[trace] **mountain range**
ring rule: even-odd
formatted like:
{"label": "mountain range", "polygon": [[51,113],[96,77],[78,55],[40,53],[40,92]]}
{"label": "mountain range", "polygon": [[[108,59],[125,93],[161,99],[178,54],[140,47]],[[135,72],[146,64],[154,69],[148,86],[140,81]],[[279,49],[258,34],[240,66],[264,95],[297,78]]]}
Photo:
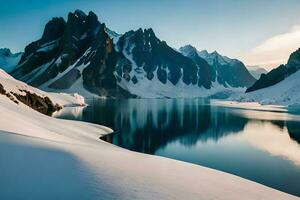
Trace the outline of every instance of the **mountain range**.
{"label": "mountain range", "polygon": [[0,67],[16,78],[33,86],[48,91],[55,91],[80,94],[86,96],[137,97],[209,97],[224,93],[231,93],[235,91],[243,92],[246,88],[248,93],[275,85],[283,81],[300,69],[300,49],[291,54],[288,63],[268,72],[259,67],[246,67],[241,61],[224,56],[215,51],[210,53],[205,50],[200,51],[191,45],[186,45],[177,50],[171,47],[164,41],[159,39],[151,28],[145,29],[132,30],[122,34],[118,34],[99,21],[95,13],[91,12],[87,14],[79,10],[68,14],[67,20],[61,17],[55,17],[46,24],[42,35],[40,39],[29,44],[25,48],[23,53],[12,54],[9,49],[0,49]]}
{"label": "mountain range", "polygon": [[9,73],[13,71],[18,64],[20,60],[23,53],[13,53],[7,48],[4,48],[0,49],[0,68],[1,68],[7,72]]}
{"label": "mountain range", "polygon": [[[226,87],[249,87],[255,82],[255,78],[251,75],[245,66],[242,62],[236,59],[232,59],[221,55],[216,51],[209,53],[205,50],[199,51],[194,47],[190,45],[186,45],[178,50],[184,55],[192,59],[196,63],[202,64],[200,61],[204,59],[209,65],[207,68],[208,74],[204,75],[211,78],[210,82],[217,82],[222,85]],[[204,74],[206,73],[201,73]]]}
{"label": "mountain range", "polygon": [[[216,52],[210,53],[204,51],[200,52],[189,45],[181,48],[178,52],[156,36],[152,29],[141,29],[129,31],[121,35],[109,29],[105,24],[100,22],[94,12],[85,13],[77,9],[75,12],[70,12],[66,21],[61,17],[55,17],[46,24],[41,38],[27,45],[17,66],[11,73],[14,77],[31,85],[49,91],[77,92],[85,96],[97,95],[104,96],[173,97],[184,97],[209,96],[222,91],[241,90],[252,85],[256,81],[241,61],[223,56]],[[195,52],[187,53],[189,48]]]}

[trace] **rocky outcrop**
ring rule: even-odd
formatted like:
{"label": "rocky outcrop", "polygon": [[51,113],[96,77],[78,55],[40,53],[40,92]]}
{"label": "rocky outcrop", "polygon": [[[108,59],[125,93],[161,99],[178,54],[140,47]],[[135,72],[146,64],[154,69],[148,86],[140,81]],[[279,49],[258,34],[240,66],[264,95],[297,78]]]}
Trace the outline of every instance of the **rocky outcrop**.
{"label": "rocky outcrop", "polygon": [[27,95],[22,95],[14,93],[13,94],[19,101],[25,104],[33,109],[38,111],[39,112],[47,115],[51,115],[52,113],[61,109],[63,108],[61,106],[57,104],[53,104],[49,97],[43,97],[36,95],[38,94],[27,92],[29,91],[21,90],[20,91],[25,93]]}
{"label": "rocky outcrop", "polygon": [[30,107],[35,110],[39,112],[47,115],[51,115],[52,113],[61,109],[63,108],[57,104],[53,104],[53,102],[48,98],[50,97],[42,97],[34,93],[30,93],[29,91],[24,90],[20,90],[21,93],[25,93],[25,95],[21,94],[18,94],[14,92],[7,92],[4,88],[2,84],[0,84],[0,93],[1,95],[5,95],[7,97],[12,101],[17,104],[19,104],[19,101]]}

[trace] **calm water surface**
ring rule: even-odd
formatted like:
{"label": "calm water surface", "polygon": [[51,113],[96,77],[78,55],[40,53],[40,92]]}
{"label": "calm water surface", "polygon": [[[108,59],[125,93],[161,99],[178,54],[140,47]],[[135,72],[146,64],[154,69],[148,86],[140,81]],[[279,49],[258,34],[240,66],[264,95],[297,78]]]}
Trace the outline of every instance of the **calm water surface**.
{"label": "calm water surface", "polygon": [[89,106],[82,108],[66,108],[55,114],[55,117],[96,123],[113,128],[115,132],[104,139],[123,148],[135,151],[162,156],[197,164],[237,175],[300,197],[300,113],[296,110],[287,110],[277,107],[264,107],[251,105],[249,110],[240,105],[200,99],[126,99],[122,100],[104,99],[95,99],[88,102]]}

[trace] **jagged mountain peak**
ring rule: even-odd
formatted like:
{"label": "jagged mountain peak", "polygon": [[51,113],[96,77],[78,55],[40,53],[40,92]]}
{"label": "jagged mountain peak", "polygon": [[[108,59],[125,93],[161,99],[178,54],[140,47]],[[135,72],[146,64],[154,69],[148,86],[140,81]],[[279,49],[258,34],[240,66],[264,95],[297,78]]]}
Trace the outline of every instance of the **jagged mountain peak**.
{"label": "jagged mountain peak", "polygon": [[220,54],[215,50],[212,52],[211,53],[212,55],[221,56],[221,54]]}
{"label": "jagged mountain peak", "polygon": [[194,55],[196,54],[207,61],[209,64],[213,65],[214,62],[218,62],[218,63],[223,65],[228,64],[232,64],[232,62],[240,62],[239,60],[230,58],[221,54],[216,50],[215,50],[210,53],[206,50],[202,50],[200,51],[198,50],[193,46],[189,44],[184,46],[179,49],[182,54],[189,54]]}
{"label": "jagged mountain peak", "polygon": [[86,17],[87,16],[84,11],[80,10],[81,9],[76,9],[74,13],[76,15],[80,17]]}
{"label": "jagged mountain peak", "polygon": [[206,50],[202,50],[198,52],[200,53],[198,54],[205,54],[206,55],[210,53]]}
{"label": "jagged mountain peak", "polygon": [[238,61],[239,60],[229,58],[229,57],[221,55],[220,53],[215,50],[214,51],[210,53],[206,50],[202,50],[200,51],[198,50],[193,46],[189,44],[182,47],[181,46],[179,50],[182,54],[187,55],[196,55],[196,54],[207,61],[209,63],[210,63],[212,66],[213,62],[219,62],[220,64],[224,64],[224,65],[230,62]]}
{"label": "jagged mountain peak", "polygon": [[[151,28],[132,30],[121,35],[111,30],[103,23],[101,23],[95,13],[91,12],[87,14],[80,10],[68,13],[67,21],[60,17],[54,18],[46,24],[44,32],[41,39],[31,43],[25,48],[25,52],[18,66],[19,68],[12,73],[12,75],[34,86],[38,86],[43,89],[52,91],[57,90],[68,92],[78,92],[85,96],[88,96],[92,93],[107,96],[116,96],[119,92],[126,95],[129,93],[140,96],[152,96],[151,94],[147,95],[140,93],[143,91],[147,91],[155,96],[158,95],[171,97],[190,93],[182,89],[187,87],[194,91],[196,96],[204,96],[210,94],[209,91],[202,95],[199,91],[220,87],[243,87],[246,85],[236,80],[232,80],[223,79],[222,74],[232,74],[232,72],[222,71],[216,72],[216,66],[210,66],[206,60],[199,55],[200,53],[195,47],[189,46],[185,47],[193,50],[194,58],[182,55],[180,52],[176,51],[164,41],[159,39]],[[172,88],[173,95],[169,95],[170,92],[168,88]],[[153,85],[159,86],[154,88]]]}
{"label": "jagged mountain peak", "polygon": [[12,54],[9,48],[0,48],[0,55],[7,56],[13,55]]}
{"label": "jagged mountain peak", "polygon": [[155,34],[152,28],[148,28],[144,29],[140,28],[136,30],[131,30],[125,33],[124,35],[128,36],[132,36],[135,35],[137,37],[149,38],[153,38],[158,39]]}
{"label": "jagged mountain peak", "polygon": [[45,26],[44,30],[40,43],[43,43],[41,44],[52,41],[58,38],[59,37],[61,37],[64,32],[66,24],[65,20],[61,17],[53,17]]}
{"label": "jagged mountain peak", "polygon": [[186,45],[182,47],[179,48],[179,52],[180,52],[184,55],[188,57],[190,56],[197,55],[198,55],[198,50],[193,46],[189,44],[187,45]]}
{"label": "jagged mountain peak", "polygon": [[217,82],[226,87],[228,86],[235,87],[247,87],[254,83],[256,79],[251,75],[242,62],[236,59],[232,59],[226,56],[224,56],[217,52],[216,50],[210,53],[206,50],[199,51],[191,45],[187,45],[180,48],[180,52],[184,55],[191,58],[195,63],[199,62],[199,57],[205,60],[210,66],[210,72],[213,82],[216,79]]}
{"label": "jagged mountain peak", "polygon": [[21,54],[22,54],[22,52],[14,53],[13,54],[9,48],[0,48],[0,56],[17,56]]}

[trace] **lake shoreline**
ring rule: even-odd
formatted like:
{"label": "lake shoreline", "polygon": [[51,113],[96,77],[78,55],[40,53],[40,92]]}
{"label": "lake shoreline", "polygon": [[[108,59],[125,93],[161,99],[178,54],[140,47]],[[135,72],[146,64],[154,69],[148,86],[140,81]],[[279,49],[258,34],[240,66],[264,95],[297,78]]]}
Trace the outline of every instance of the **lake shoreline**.
{"label": "lake shoreline", "polygon": [[[78,118],[82,119],[79,121],[85,121],[87,120],[81,117],[88,116],[90,116],[88,117],[94,121],[90,121],[96,123],[95,119],[96,120],[93,116],[89,114],[88,110],[91,110],[94,114],[95,112],[95,116],[100,116],[102,120],[103,118],[103,114],[102,117],[96,113],[101,113],[98,106],[92,104],[88,104],[90,105],[90,108],[86,108],[86,110],[81,110],[81,114],[76,113],[76,115],[81,116]],[[111,109],[109,101],[101,99],[101,101],[106,108],[112,111],[110,113],[114,112],[113,111],[113,109]],[[105,141],[112,143],[112,141],[111,140],[114,134],[110,133],[109,132],[106,136],[106,137],[110,138]],[[123,101],[117,100],[113,100],[119,102],[117,103],[118,105],[120,104],[122,108],[127,108],[131,106],[126,106],[121,103]],[[115,130],[112,125],[112,124],[106,122],[103,124],[108,125],[111,127]],[[125,112],[125,113],[121,114],[123,115],[126,113],[128,113],[125,115],[131,115],[127,112]],[[104,136],[101,136],[101,137],[97,139],[101,140]],[[126,131],[126,127],[125,129],[121,128],[124,130],[120,132],[122,132]],[[104,109],[102,112],[103,113],[107,113]],[[111,116],[114,119],[116,119],[116,116]],[[134,151],[133,153],[140,152],[135,150]],[[198,164],[196,165],[198,166],[202,166],[204,165]],[[122,135],[122,133],[118,133],[117,135]],[[235,174],[235,176],[239,176],[240,177],[238,174]],[[168,102],[174,100],[167,100]],[[188,162],[189,165],[192,162]],[[118,132],[121,130],[117,129]],[[150,154],[152,153],[147,153],[147,151],[146,154]],[[167,156],[162,156],[165,157],[169,157]],[[151,100],[149,101],[153,101],[155,100]],[[145,152],[141,152],[141,153],[145,153]],[[175,160],[179,160],[177,159],[175,158]],[[226,174],[229,172],[225,172]],[[140,117],[137,118],[141,119]],[[164,100],[159,100],[162,101]],[[127,121],[129,122],[128,119]],[[133,149],[128,149],[131,150]],[[107,115],[109,116],[111,115]],[[139,116],[138,114],[137,116]],[[99,123],[98,121],[97,123]],[[116,145],[115,143],[114,145]],[[160,154],[159,156],[161,156]],[[209,168],[211,168],[210,166]]]}

